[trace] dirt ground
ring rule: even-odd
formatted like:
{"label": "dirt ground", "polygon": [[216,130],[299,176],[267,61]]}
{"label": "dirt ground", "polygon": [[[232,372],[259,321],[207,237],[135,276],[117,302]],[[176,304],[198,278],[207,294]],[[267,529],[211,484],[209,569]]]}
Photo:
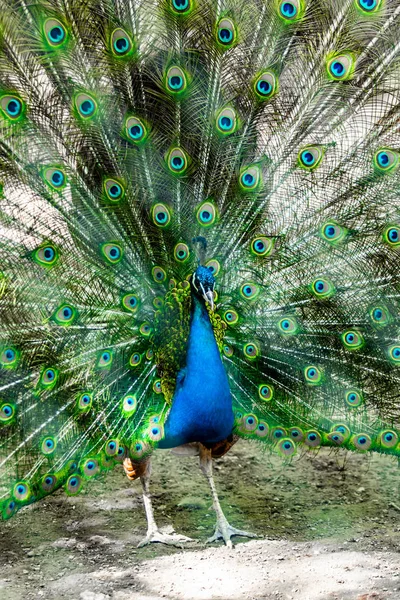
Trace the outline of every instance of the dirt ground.
{"label": "dirt ground", "polygon": [[235,549],[229,550],[219,544],[206,546],[205,541],[214,529],[214,515],[206,481],[200,473],[195,458],[174,456],[161,450],[155,455],[152,486],[155,509],[160,526],[198,539],[183,549],[156,544],[140,549],[136,547],[146,528],[139,483],[130,484],[120,468],[93,483],[79,497],[69,498],[62,492],[43,502],[26,508],[9,521],[0,524],[0,600],[28,600],[42,598],[46,600],[154,600],[160,598],[174,600],[400,600],[400,470],[395,460],[382,456],[338,455],[323,451],[300,457],[287,465],[277,457],[264,454],[257,445],[241,442],[225,457],[215,462],[215,476],[223,507],[232,525],[259,533],[260,539],[251,541],[238,538]]}

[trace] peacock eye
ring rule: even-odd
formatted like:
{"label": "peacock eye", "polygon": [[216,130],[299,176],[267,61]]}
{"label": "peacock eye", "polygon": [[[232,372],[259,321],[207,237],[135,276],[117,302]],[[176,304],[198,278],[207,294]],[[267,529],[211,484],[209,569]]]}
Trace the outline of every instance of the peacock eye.
{"label": "peacock eye", "polygon": [[67,31],[63,24],[58,20],[54,18],[46,20],[44,24],[43,29],[46,39],[49,45],[53,48],[58,48],[62,46],[67,40]]}
{"label": "peacock eye", "polygon": [[263,438],[268,436],[269,434],[269,428],[268,424],[264,421],[260,421],[256,429],[255,430],[255,434],[259,437]]}
{"label": "peacock eye", "polygon": [[161,381],[162,380],[158,379],[154,382],[153,387],[153,391],[157,394],[163,393],[162,392],[162,388]]}
{"label": "peacock eye", "polygon": [[389,356],[391,359],[395,364],[399,364],[400,362],[400,346],[396,345],[389,347]]}
{"label": "peacock eye", "polygon": [[135,367],[139,366],[141,364],[142,360],[142,356],[140,353],[136,352],[132,354],[129,361],[130,366]]}
{"label": "peacock eye", "polygon": [[153,424],[149,429],[147,434],[149,439],[153,442],[157,442],[161,440],[164,436],[164,431],[162,426],[160,425],[155,425]]}
{"label": "peacock eye", "polygon": [[123,254],[123,249],[118,243],[108,242],[101,245],[101,251],[103,256],[109,263],[113,264],[117,264],[122,260]]}
{"label": "peacock eye", "polygon": [[306,382],[310,385],[319,385],[322,381],[322,374],[321,370],[317,367],[312,365],[313,366],[307,366],[304,370],[304,374]]}
{"label": "peacock eye", "polygon": [[365,343],[364,339],[361,333],[355,330],[350,330],[343,333],[341,337],[343,343],[346,348],[354,350],[360,349]]}
{"label": "peacock eye", "polygon": [[246,299],[251,300],[253,300],[257,298],[259,294],[260,290],[259,286],[253,283],[247,282],[248,283],[244,283],[240,289],[241,296]]}
{"label": "peacock eye", "polygon": [[379,327],[383,327],[387,325],[390,321],[390,314],[385,306],[376,306],[371,308],[369,312],[370,317],[373,324]]}
{"label": "peacock eye", "polygon": [[257,427],[259,423],[258,419],[257,418],[254,414],[245,414],[243,417],[242,426],[245,431],[250,431],[248,432],[254,431]]}
{"label": "peacock eye", "polygon": [[287,436],[287,432],[283,428],[278,426],[271,429],[270,438],[274,441],[280,440],[286,437]]}
{"label": "peacock eye", "polygon": [[316,297],[324,299],[332,296],[336,292],[335,288],[331,282],[327,279],[323,278],[318,278],[313,282],[311,286],[311,290]]}
{"label": "peacock eye", "polygon": [[369,13],[375,12],[379,8],[381,4],[381,0],[356,0],[356,5],[360,8],[362,12]]}
{"label": "peacock eye", "polygon": [[261,179],[260,170],[257,165],[254,165],[247,167],[241,172],[240,179],[240,185],[244,190],[249,191],[253,191],[257,189],[260,184]]}
{"label": "peacock eye", "polygon": [[296,452],[296,447],[292,439],[286,438],[288,439],[282,439],[277,443],[276,448],[276,449],[281,456],[289,457],[294,455]]}
{"label": "peacock eye", "polygon": [[57,167],[47,167],[43,172],[44,178],[47,184],[53,189],[58,190],[63,189],[66,185],[66,177],[64,172],[61,168]]}
{"label": "peacock eye", "polygon": [[250,360],[254,360],[259,356],[260,352],[260,350],[258,346],[259,345],[254,342],[249,342],[251,343],[246,343],[243,347],[243,352],[245,357]]}
{"label": "peacock eye", "polygon": [[6,402],[0,405],[0,425],[2,425],[10,423],[14,418],[16,413],[16,409],[14,405],[10,403]]}
{"label": "peacock eye", "polygon": [[271,401],[274,395],[274,388],[270,385],[265,384],[261,384],[258,389],[259,397],[263,400],[267,401]]}
{"label": "peacock eye", "polygon": [[133,48],[133,44],[131,39],[127,32],[120,27],[112,32],[111,37],[111,47],[113,54],[117,57],[122,57],[127,55],[131,52]]}
{"label": "peacock eye", "polygon": [[300,150],[298,157],[299,166],[307,170],[313,170],[317,168],[320,164],[323,158],[323,153],[322,149],[316,146],[308,146]]}
{"label": "peacock eye", "polygon": [[77,310],[72,306],[67,304],[63,304],[56,310],[52,317],[53,320],[59,325],[63,326],[67,326],[73,323],[77,315]]}
{"label": "peacock eye", "polygon": [[321,445],[322,441],[322,437],[318,431],[314,430],[310,430],[305,433],[305,437],[304,442],[306,446],[313,448],[318,447]]}
{"label": "peacock eye", "polygon": [[43,492],[48,493],[52,492],[55,488],[58,482],[57,478],[55,475],[51,474],[47,474],[42,477],[40,487]]}
{"label": "peacock eye", "polygon": [[96,100],[90,95],[86,93],[78,93],[75,98],[75,106],[77,110],[80,117],[86,120],[90,119],[95,116],[98,108]]}
{"label": "peacock eye", "polygon": [[258,76],[254,83],[254,91],[259,100],[263,101],[268,100],[273,97],[276,93],[278,88],[278,80],[275,75],[271,72],[265,71]]}
{"label": "peacock eye", "polygon": [[16,484],[15,485],[13,489],[13,495],[16,501],[22,502],[27,501],[30,497],[31,493],[30,488],[28,484],[24,482],[20,482]]}
{"label": "peacock eye", "polygon": [[147,322],[141,324],[139,330],[141,335],[142,335],[145,337],[149,337],[153,331],[151,325]]}
{"label": "peacock eye", "polygon": [[76,474],[72,474],[68,479],[66,483],[65,490],[68,495],[77,495],[82,490],[83,486],[83,480],[81,476]]}
{"label": "peacock eye", "polygon": [[59,373],[56,369],[52,368],[46,368],[42,373],[40,380],[40,382],[43,386],[47,388],[52,387],[54,386],[58,379]]}
{"label": "peacock eye", "polygon": [[334,431],[336,432],[331,432],[327,435],[327,439],[331,442],[336,446],[341,446],[345,441],[345,436],[339,432]]}
{"label": "peacock eye", "polygon": [[268,256],[272,253],[274,246],[274,241],[270,238],[264,236],[258,237],[252,240],[250,248],[252,253],[257,256],[262,257]]}
{"label": "peacock eye", "polygon": [[232,326],[237,324],[239,320],[239,316],[237,312],[236,311],[232,309],[227,309],[223,314],[223,318],[225,322],[229,325],[233,325]]}
{"label": "peacock eye", "polygon": [[46,267],[50,267],[54,265],[58,261],[59,257],[59,253],[55,246],[47,244],[40,247],[34,251],[32,256],[36,263]]}
{"label": "peacock eye", "polygon": [[162,308],[164,304],[164,301],[162,297],[155,297],[153,300],[153,304],[154,308],[158,310]]}
{"label": "peacock eye", "polygon": [[124,308],[130,312],[136,312],[139,306],[139,297],[132,293],[131,293],[124,295],[122,298],[122,304],[123,308]]}
{"label": "peacock eye", "polygon": [[298,19],[301,15],[303,8],[301,0],[293,0],[289,1],[281,1],[279,4],[279,15],[284,19],[290,21]]}
{"label": "peacock eye", "polygon": [[374,156],[374,164],[377,171],[384,172],[388,172],[394,170],[398,166],[399,162],[399,153],[389,149],[385,148],[377,151]]}
{"label": "peacock eye", "polygon": [[352,408],[356,408],[360,406],[363,402],[363,397],[360,392],[359,392],[355,390],[347,390],[345,394],[345,401],[348,406]]}
{"label": "peacock eye", "polygon": [[298,443],[303,441],[304,439],[304,433],[301,428],[295,427],[291,427],[288,431],[289,436],[296,442]]}
{"label": "peacock eye", "polygon": [[378,436],[378,441],[381,445],[382,447],[387,448],[392,448],[396,446],[399,440],[399,436],[398,435],[395,431],[389,430],[383,430]]}
{"label": "peacock eye", "polygon": [[101,470],[100,465],[98,460],[93,458],[89,458],[84,461],[81,467],[82,472],[85,478],[91,478],[99,474],[100,470]]}
{"label": "peacock eye", "polygon": [[122,410],[123,414],[125,417],[129,417],[133,415],[136,411],[137,407],[137,401],[136,396],[129,394],[124,397],[122,401]]}
{"label": "peacock eye", "polygon": [[166,274],[165,270],[160,267],[157,266],[152,268],[152,276],[154,280],[158,283],[161,283],[165,282],[166,278]]}
{"label": "peacock eye", "polygon": [[191,10],[192,6],[192,1],[190,0],[172,0],[171,4],[173,11],[179,14],[186,14]]}
{"label": "peacock eye", "polygon": [[385,229],[383,235],[383,239],[388,245],[392,247],[396,247],[400,246],[400,228],[399,226],[391,225]]}
{"label": "peacock eye", "polygon": [[182,263],[187,261],[189,257],[189,248],[186,244],[182,243],[178,243],[175,247],[174,250],[174,254],[175,260]]}
{"label": "peacock eye", "polygon": [[11,121],[15,121],[19,119],[24,113],[25,105],[20,97],[13,95],[4,95],[0,97],[0,107],[3,114],[7,119]]}
{"label": "peacock eye", "polygon": [[113,352],[110,350],[103,350],[99,355],[97,362],[97,367],[100,368],[105,368],[110,367],[113,361]]}
{"label": "peacock eye", "polygon": [[185,74],[182,69],[176,66],[173,66],[168,69],[166,77],[166,84],[167,90],[175,94],[179,94],[185,91],[187,84],[187,80]]}
{"label": "peacock eye", "polygon": [[81,394],[80,394],[77,400],[77,406],[78,410],[84,412],[90,409],[92,404],[92,394],[88,393],[89,392],[85,392]]}
{"label": "peacock eye", "polygon": [[114,179],[108,178],[104,180],[103,187],[107,200],[114,203],[119,201],[124,198],[125,192],[125,188],[122,183]]}
{"label": "peacock eye", "polygon": [[278,328],[280,332],[281,333],[285,335],[292,335],[296,334],[299,330],[299,326],[296,320],[292,317],[283,317],[278,323]]}
{"label": "peacock eye", "polygon": [[221,266],[218,260],[214,259],[210,260],[206,263],[206,266],[210,271],[215,278],[219,273],[221,268]]}
{"label": "peacock eye", "polygon": [[54,453],[56,449],[57,443],[55,438],[51,437],[45,437],[41,443],[41,452],[46,455],[50,455]]}
{"label": "peacock eye", "polygon": [[232,20],[228,18],[222,18],[217,25],[217,40],[218,44],[226,48],[232,47],[236,40],[237,35],[235,26]]}
{"label": "peacock eye", "polygon": [[118,439],[111,439],[106,442],[104,446],[104,450],[106,455],[110,457],[114,456],[118,453],[119,447],[119,443]]}
{"label": "peacock eye", "polygon": [[143,121],[136,117],[131,116],[125,119],[125,133],[127,138],[135,143],[139,143],[145,141],[148,135],[148,131]]}
{"label": "peacock eye", "polygon": [[140,459],[150,451],[149,445],[139,441],[134,441],[131,445],[129,449],[129,453],[131,458],[135,460],[136,459]]}
{"label": "peacock eye", "polygon": [[350,437],[351,433],[350,429],[344,424],[341,423],[334,425],[331,430],[332,434],[334,432],[338,432],[343,436],[345,441]]}
{"label": "peacock eye", "polygon": [[237,118],[236,113],[233,108],[229,108],[229,107],[224,109],[218,114],[216,124],[217,122],[217,129],[220,133],[224,135],[228,135],[236,131],[237,125]]}
{"label": "peacock eye", "polygon": [[229,357],[233,356],[234,351],[232,346],[228,345],[230,344],[225,344],[223,347],[223,352],[225,356],[229,358]]}
{"label": "peacock eye", "polygon": [[366,451],[371,447],[372,443],[372,441],[369,435],[365,434],[362,433],[354,436],[351,441],[352,441],[353,446],[357,449],[362,451]]}
{"label": "peacock eye", "polygon": [[320,230],[321,236],[324,240],[332,244],[336,244],[341,242],[345,237],[347,233],[347,230],[334,222],[331,221],[324,224]]}
{"label": "peacock eye", "polygon": [[353,56],[349,54],[342,54],[334,57],[327,61],[327,72],[330,79],[337,80],[347,80],[352,76],[354,69],[355,62]]}
{"label": "peacock eye", "polygon": [[11,347],[5,347],[0,352],[0,366],[6,368],[11,368],[15,367],[18,361],[19,355],[17,351]]}
{"label": "peacock eye", "polygon": [[152,218],[155,225],[159,227],[165,227],[169,225],[171,220],[171,216],[169,208],[164,204],[158,203],[153,207],[152,212]]}
{"label": "peacock eye", "polygon": [[172,173],[182,175],[186,171],[188,164],[188,160],[185,152],[180,148],[172,148],[168,154],[167,163],[169,168]]}
{"label": "peacock eye", "polygon": [[215,205],[209,201],[206,201],[201,204],[197,210],[196,215],[197,220],[201,226],[205,227],[209,227],[215,223],[217,217],[217,213]]}

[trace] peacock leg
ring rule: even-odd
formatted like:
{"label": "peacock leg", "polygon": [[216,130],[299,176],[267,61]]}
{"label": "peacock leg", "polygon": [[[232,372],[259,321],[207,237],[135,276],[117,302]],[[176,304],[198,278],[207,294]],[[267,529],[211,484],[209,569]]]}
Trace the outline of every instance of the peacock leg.
{"label": "peacock leg", "polygon": [[159,530],[155,520],[149,487],[151,471],[151,462],[149,458],[146,462],[143,472],[140,477],[143,490],[143,498],[146,515],[148,526],[146,537],[138,544],[139,548],[151,543],[161,543],[169,545],[181,546],[185,542],[190,542],[194,540],[186,536],[174,533],[164,533]]}
{"label": "peacock leg", "polygon": [[221,539],[223,539],[227,547],[232,548],[233,545],[230,537],[239,536],[253,538],[258,536],[253,533],[238,529],[230,525],[223,512],[220,504],[213,477],[212,472],[212,461],[211,450],[200,444],[200,466],[201,470],[207,479],[212,493],[213,503],[213,507],[216,513],[217,520],[214,534],[207,541],[207,543],[211,543]]}

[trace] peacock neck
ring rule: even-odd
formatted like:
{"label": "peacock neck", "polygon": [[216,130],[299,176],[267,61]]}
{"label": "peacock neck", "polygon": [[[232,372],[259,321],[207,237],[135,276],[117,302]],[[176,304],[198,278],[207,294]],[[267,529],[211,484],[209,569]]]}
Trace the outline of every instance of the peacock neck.
{"label": "peacock neck", "polygon": [[166,422],[164,440],[160,443],[160,447],[171,447],[190,442],[207,442],[212,443],[227,438],[232,431],[233,423],[232,400],[227,376],[214,335],[208,312],[203,301],[192,293],[191,317],[185,368],[179,375],[170,413]]}

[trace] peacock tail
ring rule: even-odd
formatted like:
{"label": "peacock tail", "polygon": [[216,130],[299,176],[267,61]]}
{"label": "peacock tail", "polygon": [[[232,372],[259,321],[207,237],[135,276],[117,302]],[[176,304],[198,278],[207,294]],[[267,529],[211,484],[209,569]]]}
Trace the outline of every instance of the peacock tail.
{"label": "peacock tail", "polygon": [[[399,395],[400,211],[399,196],[400,0],[288,0],[42,0],[31,5],[24,0],[0,0],[0,498],[3,519],[63,486],[68,494],[77,494],[89,479],[109,470],[128,456],[138,461],[157,448],[185,359],[191,312],[191,277],[200,260],[214,275],[216,311],[208,311],[231,389],[236,436],[262,441],[284,457],[325,446],[400,455],[400,414]],[[195,239],[208,248],[200,259]]]}

